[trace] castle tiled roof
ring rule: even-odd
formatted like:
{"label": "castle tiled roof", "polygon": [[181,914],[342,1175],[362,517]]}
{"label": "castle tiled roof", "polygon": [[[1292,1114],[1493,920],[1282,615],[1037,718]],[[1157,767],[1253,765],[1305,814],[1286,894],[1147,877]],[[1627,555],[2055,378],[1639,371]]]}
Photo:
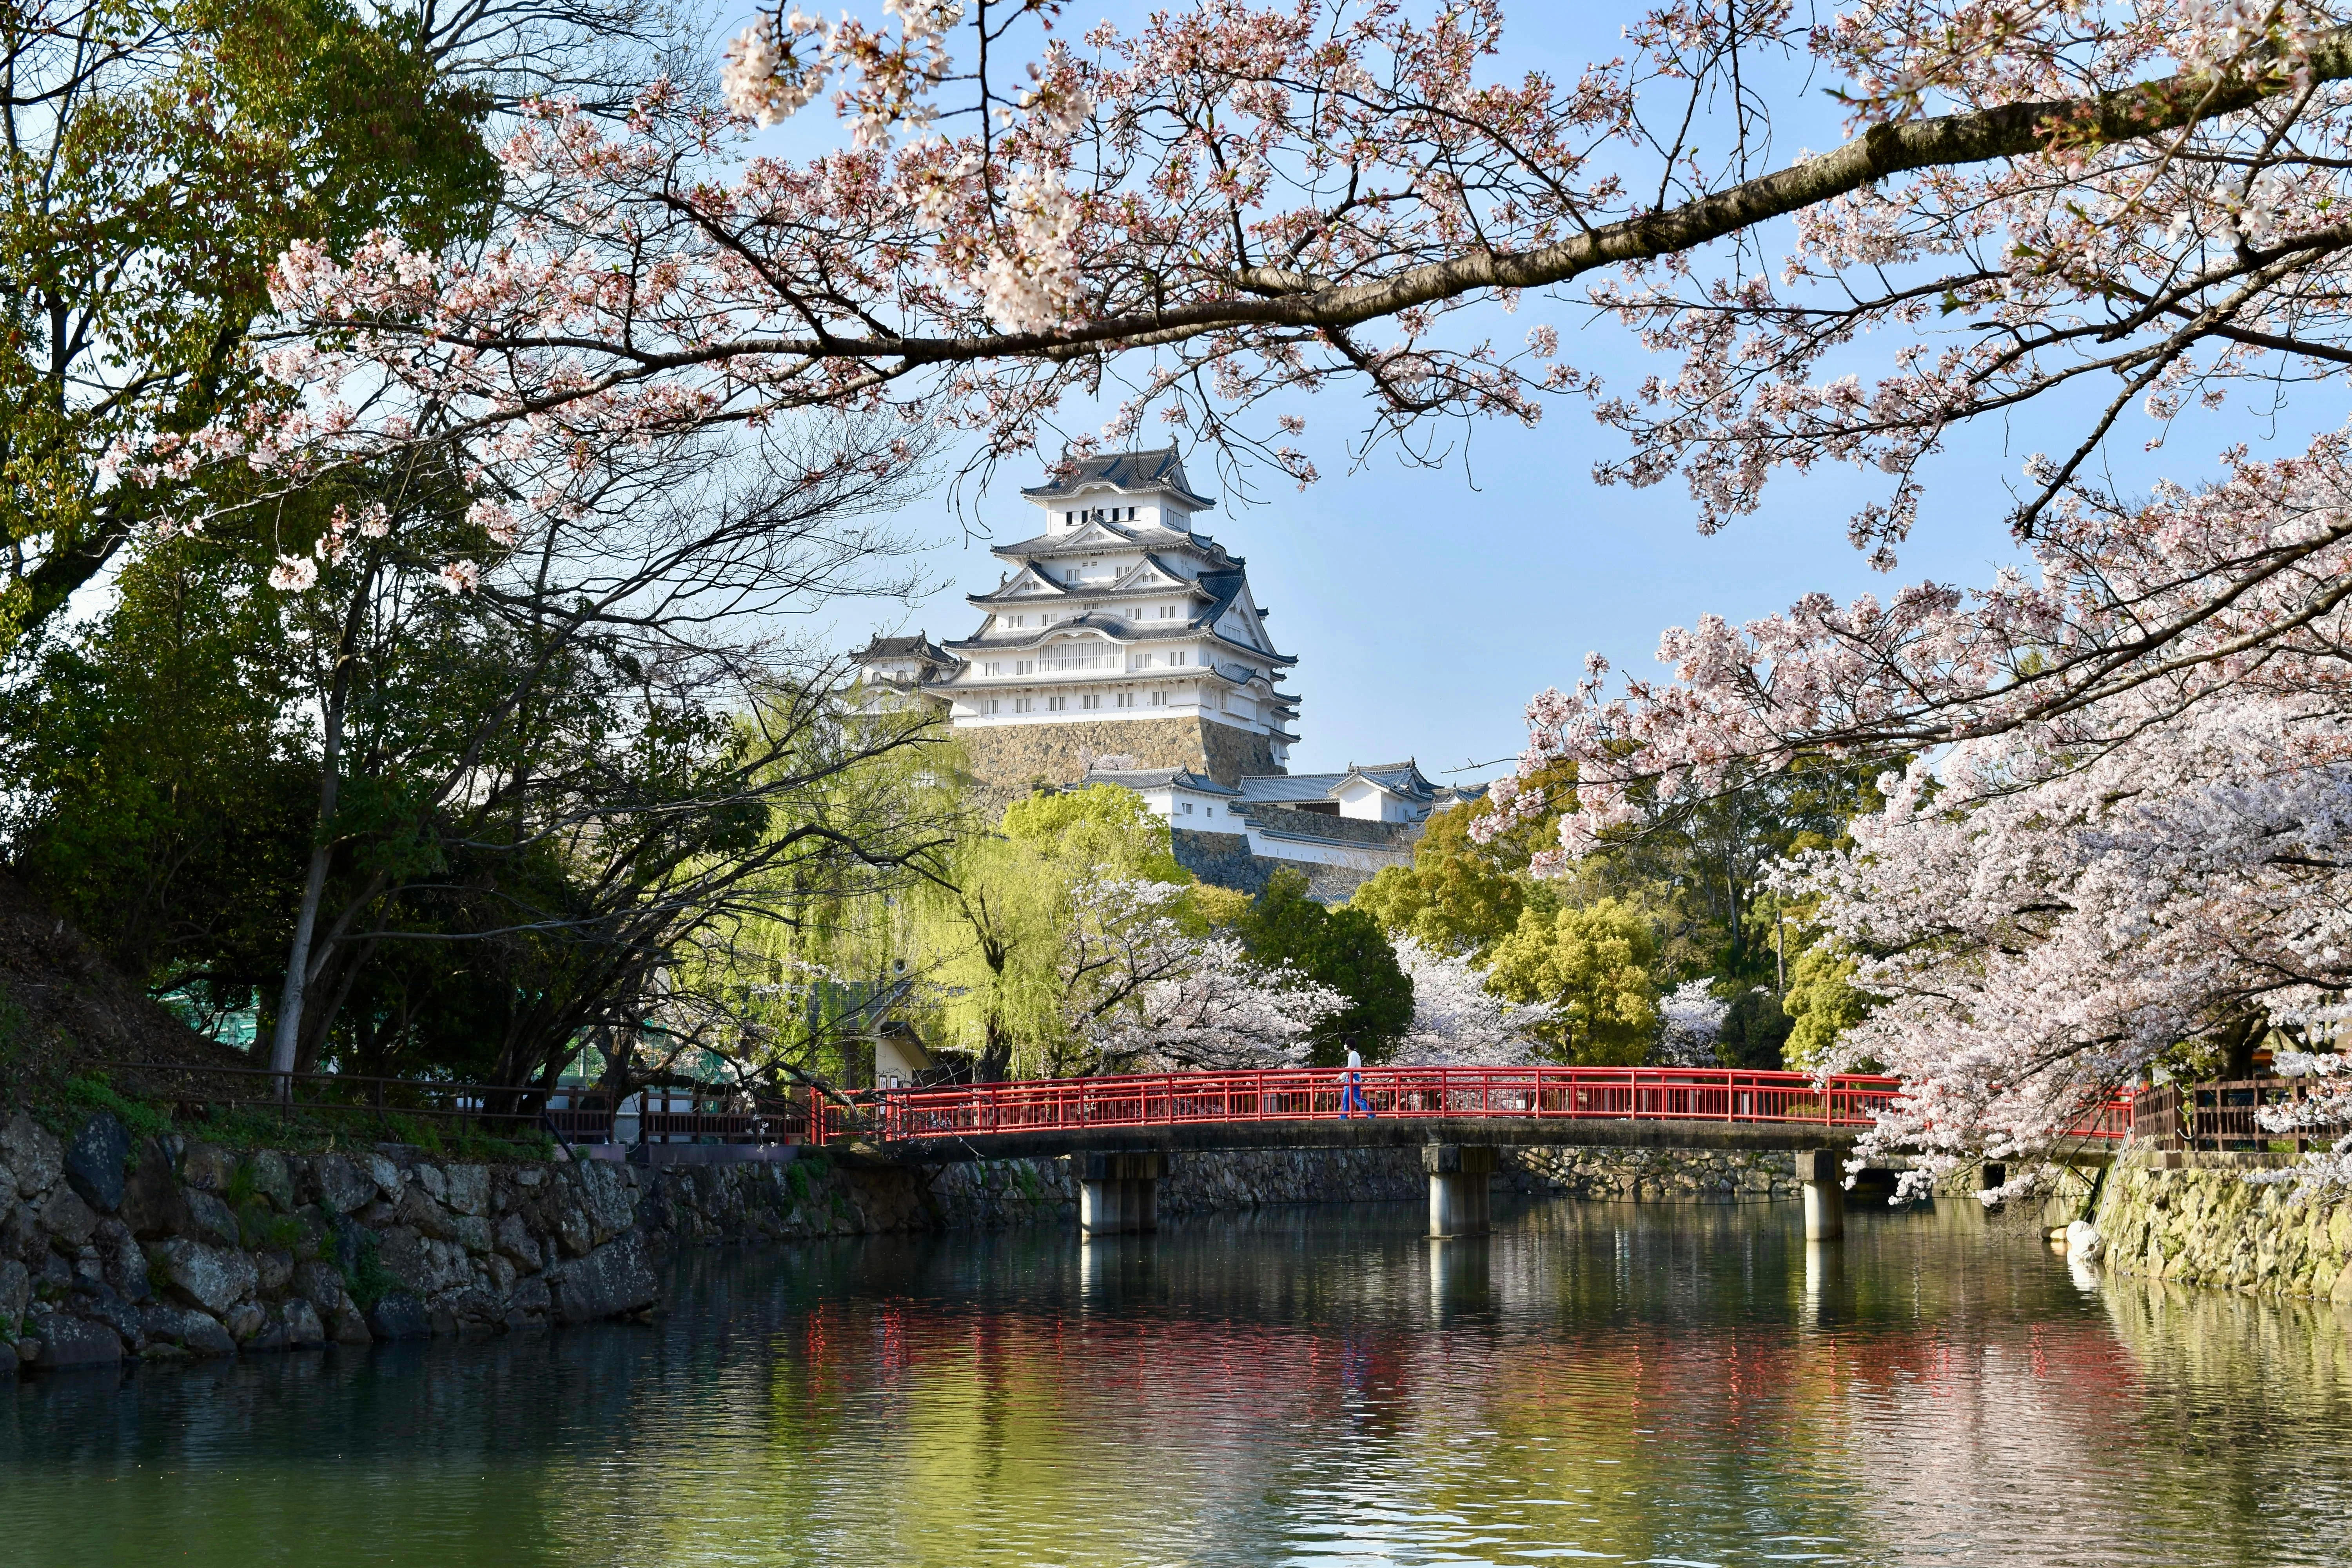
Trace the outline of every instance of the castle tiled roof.
{"label": "castle tiled roof", "polygon": [[1023,489],[1024,496],[1034,500],[1046,500],[1074,496],[1081,487],[1090,484],[1108,484],[1124,492],[1163,491],[1181,497],[1192,509],[1205,510],[1213,506],[1214,500],[1190,489],[1177,448],[1172,445],[1162,448],[1101,455],[1075,461],[1066,480]]}
{"label": "castle tiled roof", "polygon": [[[1158,524],[1118,522],[1097,520],[1066,532],[1043,534],[1010,543],[992,546],[992,552],[1002,559],[1024,561],[1066,555],[1099,555],[1108,550],[1180,551],[1196,553],[1218,566],[1238,569],[1247,564],[1244,559],[1232,555],[1210,535],[1166,528]],[[1109,535],[1114,542],[1106,543],[1102,535]]]}

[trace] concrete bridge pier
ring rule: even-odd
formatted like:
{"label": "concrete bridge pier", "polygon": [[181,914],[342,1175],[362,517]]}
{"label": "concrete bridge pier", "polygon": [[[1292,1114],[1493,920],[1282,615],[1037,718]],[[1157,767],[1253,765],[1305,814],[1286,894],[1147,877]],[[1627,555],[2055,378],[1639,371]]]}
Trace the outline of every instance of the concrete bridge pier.
{"label": "concrete bridge pier", "polygon": [[1157,1232],[1157,1190],[1165,1157],[1160,1152],[1093,1152],[1076,1155],[1079,1185],[1079,1224],[1083,1236]]}
{"label": "concrete bridge pier", "polygon": [[1490,1178],[1496,1163],[1496,1151],[1492,1146],[1439,1143],[1423,1145],[1423,1163],[1429,1178],[1430,1237],[1436,1237],[1483,1236],[1490,1232]]}
{"label": "concrete bridge pier", "polygon": [[1841,1153],[1835,1149],[1813,1148],[1795,1152],[1795,1174],[1802,1185],[1805,1239],[1810,1243],[1842,1239],[1844,1226],[1844,1192]]}

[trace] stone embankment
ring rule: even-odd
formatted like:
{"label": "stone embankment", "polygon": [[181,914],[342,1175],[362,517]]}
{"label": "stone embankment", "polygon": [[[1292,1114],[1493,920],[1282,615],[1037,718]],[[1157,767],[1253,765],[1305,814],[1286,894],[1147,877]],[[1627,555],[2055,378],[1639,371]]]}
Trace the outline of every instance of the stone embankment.
{"label": "stone embankment", "polygon": [[[0,1376],[25,1368],[53,1368],[439,1335],[488,1334],[640,1313],[656,1305],[661,1261],[674,1247],[923,1229],[974,1229],[1069,1220],[1077,1194],[1065,1161],[979,1162],[924,1169],[838,1163],[819,1154],[793,1163],[637,1167],[598,1160],[499,1165],[439,1161],[400,1144],[309,1154],[234,1152],[179,1136],[138,1141],[103,1112],[62,1141],[20,1112],[0,1126]],[[1425,1191],[1417,1149],[1197,1152],[1177,1158],[1163,1184],[1160,1209],[1170,1215],[1305,1203],[1419,1200]],[[1788,1154],[1638,1150],[1508,1150],[1497,1179],[1507,1191],[1638,1199],[1785,1197],[1796,1190]]]}
{"label": "stone embankment", "polygon": [[2352,1201],[2300,1202],[2290,1186],[2249,1182],[2249,1172],[2277,1161],[2225,1154],[2139,1154],[2122,1157],[2107,1174],[2095,1222],[2105,1268],[2189,1285],[2352,1301]]}

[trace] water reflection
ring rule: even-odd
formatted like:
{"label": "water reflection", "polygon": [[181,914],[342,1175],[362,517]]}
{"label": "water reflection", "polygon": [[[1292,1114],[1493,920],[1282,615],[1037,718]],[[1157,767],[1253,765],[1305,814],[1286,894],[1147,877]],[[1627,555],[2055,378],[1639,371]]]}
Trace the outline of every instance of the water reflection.
{"label": "water reflection", "polygon": [[980,1237],[898,1237],[689,1259],[670,1319],[529,1342],[278,1358],[172,1374],[53,1379],[0,1397],[0,1466],[9,1506],[0,1561],[62,1564],[138,1562],[491,1564],[856,1564],[1697,1562],[2299,1563],[2352,1560],[2352,1356],[2343,1311],[2071,1276],[2064,1260],[1969,1212],[1854,1213],[1842,1246],[1803,1243],[1795,1208],[1559,1204],[1505,1215],[1493,1239],[1429,1241],[1417,1205],[1286,1211],[1081,1242],[1057,1230]]}

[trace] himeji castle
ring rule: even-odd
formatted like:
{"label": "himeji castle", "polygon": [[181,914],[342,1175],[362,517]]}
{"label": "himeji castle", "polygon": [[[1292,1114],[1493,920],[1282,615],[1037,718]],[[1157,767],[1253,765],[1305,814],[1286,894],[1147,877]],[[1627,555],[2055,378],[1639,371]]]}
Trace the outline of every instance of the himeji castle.
{"label": "himeji castle", "polygon": [[1261,883],[1276,862],[1300,864],[1322,896],[1341,897],[1381,865],[1404,862],[1426,815],[1464,793],[1429,782],[1410,761],[1296,778],[1286,773],[1299,700],[1286,686],[1294,658],[1276,649],[1244,561],[1195,525],[1215,502],[1192,487],[1173,447],[1089,458],[1071,464],[1063,481],[1023,490],[1041,514],[1035,533],[992,551],[1006,568],[996,586],[967,596],[982,618],[970,637],[936,644],[924,636],[877,637],[855,657],[870,688],[941,703],[977,783],[999,794],[1102,781],[1135,789],[1172,823],[1181,858],[1205,879],[1234,886]]}

